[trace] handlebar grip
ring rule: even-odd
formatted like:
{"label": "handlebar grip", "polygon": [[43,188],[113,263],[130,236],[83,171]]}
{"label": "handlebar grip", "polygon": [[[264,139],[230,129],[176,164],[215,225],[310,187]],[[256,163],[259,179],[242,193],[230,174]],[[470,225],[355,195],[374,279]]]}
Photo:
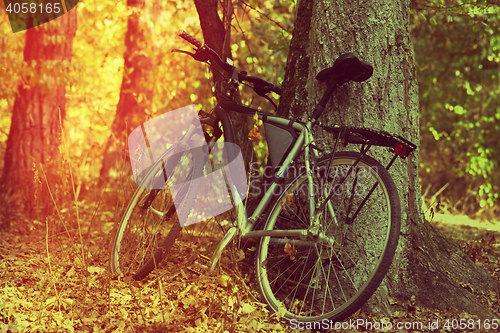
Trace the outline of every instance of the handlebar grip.
{"label": "handlebar grip", "polygon": [[203,42],[200,41],[191,35],[187,33],[183,30],[179,30],[177,34],[180,37],[192,44],[198,48],[200,48],[203,46]]}

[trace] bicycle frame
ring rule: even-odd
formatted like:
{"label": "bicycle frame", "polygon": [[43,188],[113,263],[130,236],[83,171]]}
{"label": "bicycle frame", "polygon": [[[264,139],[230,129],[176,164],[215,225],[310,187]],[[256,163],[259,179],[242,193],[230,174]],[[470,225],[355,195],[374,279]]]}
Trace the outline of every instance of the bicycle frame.
{"label": "bicycle frame", "polygon": [[[311,130],[312,122],[309,121],[305,123],[295,122],[291,125],[299,134],[298,138],[282,164],[279,168],[271,185],[266,192],[251,216],[247,218],[246,210],[240,197],[235,200],[240,203],[236,206],[237,218],[237,225],[230,228],[219,243],[211,259],[211,270],[214,270],[220,258],[223,251],[226,247],[239,233],[242,238],[257,238],[270,236],[283,237],[297,237],[311,235],[316,226],[319,222],[314,220],[316,205],[314,198],[313,181],[311,171],[311,150],[310,145],[314,140]],[[290,167],[299,155],[303,147],[305,151],[305,169],[307,176],[309,185],[310,205],[310,221],[314,221],[309,229],[293,230],[258,230],[254,231],[255,223],[261,216],[273,198],[273,194],[278,187],[281,186],[281,181]],[[219,105],[216,109],[217,114],[222,118],[223,130],[225,138],[234,138],[234,133],[231,122],[227,116],[227,109],[241,113],[241,106],[234,104],[234,108],[231,107],[233,103],[224,103],[224,108]],[[266,115],[266,121],[280,125],[289,125],[290,119],[270,115]],[[315,241],[300,241],[301,245],[314,245]],[[248,112],[248,116],[255,114],[256,110],[244,107]],[[317,151],[313,150],[314,161],[320,156]],[[239,195],[237,189],[232,189],[233,195]],[[274,239],[275,242],[287,242],[284,240]],[[329,207],[329,208],[333,214],[333,208]],[[259,119],[264,117],[261,113]]]}
{"label": "bicycle frame", "polygon": [[[329,79],[334,79],[315,108],[312,115],[305,124],[297,122],[292,123],[292,127],[301,133],[274,177],[271,185],[264,195],[251,217],[248,219],[241,198],[236,197],[238,225],[230,229],[220,242],[212,259],[212,271],[218,261],[223,250],[236,235],[240,231],[242,238],[274,236],[302,236],[309,235],[320,236],[319,222],[314,211],[327,205],[333,216],[333,222],[337,224],[335,215],[329,201],[330,193],[327,198],[317,208],[314,199],[314,195],[310,156],[311,156],[310,145],[314,140],[311,131],[312,124],[318,124],[317,120],[324,110],[327,103],[337,86],[352,80],[360,83],[372,76],[373,68],[369,63],[361,61],[354,54],[348,53],[338,58],[333,67],[324,70],[316,77],[320,82]],[[270,203],[275,190],[280,184],[288,169],[298,156],[302,148],[305,148],[305,164],[307,179],[309,185],[310,219],[312,225],[309,229],[286,231],[277,230],[271,231],[253,231],[255,221],[257,221]],[[220,121],[223,126],[225,141],[235,143],[234,132],[231,121],[228,116],[226,109],[239,112],[243,109],[243,113],[250,112],[249,116],[253,116],[256,110],[231,103],[232,95],[237,89],[240,82],[245,81],[252,82],[254,90],[257,94],[263,96],[272,91],[281,95],[281,89],[268,82],[256,77],[248,77],[245,72],[240,73],[231,63],[223,62],[217,53],[192,36],[181,30],[178,35],[196,47],[196,54],[178,50],[174,51],[188,54],[198,61],[214,61],[232,77],[229,81],[229,95],[221,94],[222,99],[214,110],[217,117],[217,125]],[[266,120],[275,124],[288,125],[289,119],[268,115]],[[319,153],[314,149],[313,154],[315,163]],[[236,188],[230,190],[238,197],[238,192]],[[339,72],[334,69],[341,67],[346,69]],[[326,242],[332,242],[331,238],[327,238]]]}
{"label": "bicycle frame", "polygon": [[[344,139],[351,143],[362,145],[361,156],[352,166],[347,174],[340,182],[342,183],[372,146],[382,146],[394,149],[395,156],[384,169],[388,170],[398,156],[404,158],[408,156],[417,146],[399,136],[393,136],[385,132],[378,132],[374,135],[367,135],[365,129],[324,126],[310,118],[306,123],[295,121],[291,125],[293,129],[299,133],[298,138],[272,179],[272,183],[262,198],[251,216],[247,217],[246,210],[236,188],[231,189],[236,200],[237,225],[230,228],[219,243],[211,259],[211,270],[214,270],[226,246],[239,234],[241,238],[280,237],[296,237],[303,238],[307,236],[312,236],[316,239],[321,239],[333,246],[334,240],[320,232],[321,228],[317,211],[322,211],[326,207],[333,218],[332,222],[338,226],[336,215],[330,201],[333,192],[328,193],[325,187],[325,199],[318,203],[315,203],[312,171],[319,156],[318,150],[312,144],[315,140],[311,130],[314,125],[319,126],[338,137],[333,150],[332,159],[335,153],[337,144],[343,134],[349,134]],[[259,220],[271,201],[277,187],[281,185],[285,175],[304,147],[305,172],[309,188],[309,219],[311,223],[308,229],[286,230],[254,230],[255,222]],[[281,125],[290,125],[290,119],[263,113],[253,109],[230,102],[221,101],[215,109],[216,123],[222,123],[225,141],[234,143],[234,130],[228,115],[228,110],[252,116],[257,112],[260,119],[266,118],[267,123]],[[296,240],[295,244],[303,246],[315,246],[316,240]],[[283,244],[288,243],[286,239],[271,238],[270,243]],[[194,132],[194,124],[183,137],[189,138]],[[364,204],[377,185],[377,182],[370,191],[360,207]],[[206,121],[202,120],[201,123],[213,126],[213,119]],[[217,141],[220,135],[213,137],[211,142]],[[351,221],[355,218],[360,208],[358,208]],[[361,137],[349,137],[359,133]],[[345,133],[346,128],[350,131]]]}

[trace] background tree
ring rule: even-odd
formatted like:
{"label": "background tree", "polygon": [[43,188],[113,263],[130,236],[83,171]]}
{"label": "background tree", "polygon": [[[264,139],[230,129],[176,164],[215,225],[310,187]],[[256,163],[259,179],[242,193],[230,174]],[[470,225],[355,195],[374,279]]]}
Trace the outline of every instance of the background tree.
{"label": "background tree", "polygon": [[[104,184],[108,178],[110,170],[116,166],[118,162],[126,160],[127,142],[128,134],[147,119],[147,114],[151,115],[151,106],[154,88],[152,80],[153,60],[150,54],[151,43],[148,23],[140,19],[146,0],[128,0],[127,6],[138,9],[128,17],[127,30],[125,38],[124,68],[119,100],[116,110],[116,114],[111,127],[111,134],[108,140],[103,153],[103,162],[100,173],[100,183]],[[122,163],[121,167],[125,166],[128,171],[128,163]]]}
{"label": "background tree", "polygon": [[2,207],[9,210],[9,215],[18,213],[29,218],[39,217],[36,213],[40,212],[44,215],[51,213],[52,202],[50,192],[56,196],[56,184],[60,183],[60,175],[58,175],[59,148],[61,128],[66,112],[65,102],[66,82],[67,77],[64,73],[69,70],[72,53],[72,45],[77,26],[76,8],[55,20],[27,31],[24,52],[24,64],[22,80],[18,87],[18,93],[13,106],[11,125],[4,160],[4,166],[0,184],[2,196]]}
{"label": "background tree", "polygon": [[[362,5],[342,1],[314,0],[299,2],[297,18],[286,69],[284,91],[278,111],[280,115],[306,118],[316,105],[326,88],[326,84],[321,84],[314,78],[319,71],[332,65],[335,59],[343,53],[352,52],[374,65],[374,75],[364,83],[348,83],[336,91],[325,112],[322,120],[328,123],[371,128],[399,134],[419,146],[419,113],[417,80],[415,72],[414,53],[409,30],[409,0],[375,1],[366,2]],[[418,172],[418,150],[405,160],[400,160],[391,167],[391,173],[399,191],[402,209],[402,233],[397,253],[387,277],[365,307],[376,313],[388,314],[416,302],[426,308],[451,309],[459,313],[463,311],[483,317],[495,317],[482,306],[471,292],[498,291],[498,285],[491,277],[478,267],[453,244],[436,232],[423,217]],[[385,156],[383,164],[389,162],[389,155],[382,148],[373,150],[378,158]]]}

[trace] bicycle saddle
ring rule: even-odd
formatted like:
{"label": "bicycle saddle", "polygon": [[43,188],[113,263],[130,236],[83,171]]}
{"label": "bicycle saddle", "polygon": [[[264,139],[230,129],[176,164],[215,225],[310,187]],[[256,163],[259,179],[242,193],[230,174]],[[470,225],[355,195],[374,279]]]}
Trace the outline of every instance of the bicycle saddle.
{"label": "bicycle saddle", "polygon": [[333,66],[325,69],[318,73],[316,77],[317,81],[324,81],[330,79],[332,79],[341,84],[353,80],[351,81],[361,82],[366,80],[372,76],[373,70],[373,66],[367,62],[360,60],[354,53],[346,53],[337,58]]}

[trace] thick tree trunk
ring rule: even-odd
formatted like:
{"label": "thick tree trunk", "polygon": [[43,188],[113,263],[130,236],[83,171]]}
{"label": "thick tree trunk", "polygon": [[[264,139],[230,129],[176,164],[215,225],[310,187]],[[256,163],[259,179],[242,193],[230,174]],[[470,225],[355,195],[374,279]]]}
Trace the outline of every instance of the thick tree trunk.
{"label": "thick tree trunk", "polygon": [[53,204],[46,184],[49,184],[52,195],[56,196],[55,185],[62,182],[58,173],[59,151],[61,128],[65,115],[65,82],[61,80],[71,61],[73,39],[77,26],[76,8],[53,21],[27,30],[24,55],[27,71],[31,73],[18,88],[19,92],[14,103],[12,121],[8,139],[3,172],[0,182],[0,207],[7,218],[17,214],[31,219],[42,218],[38,213],[49,214]]}
{"label": "thick tree trunk", "polygon": [[[132,14],[128,19],[127,31],[125,37],[126,50],[124,54],[124,70],[119,100],[115,117],[111,129],[112,133],[109,138],[103,154],[103,164],[100,173],[100,185],[104,184],[109,179],[110,171],[120,165],[120,169],[124,167],[128,168],[129,163],[117,164],[124,161],[128,158],[127,150],[128,134],[135,128],[147,120],[147,111],[150,107],[153,96],[153,84],[149,77],[151,75],[153,67],[153,61],[151,57],[146,54],[148,42],[147,39],[146,23],[142,23],[140,19],[142,13],[138,12]],[[144,9],[145,0],[128,0],[127,5],[133,7]]]}
{"label": "thick tree trunk", "polygon": [[[278,111],[280,115],[306,119],[326,89],[326,84],[318,82],[315,77],[320,70],[332,66],[336,58],[342,54],[352,52],[374,65],[373,77],[362,83],[348,83],[337,90],[324,113],[322,121],[326,123],[370,128],[399,134],[414,143],[419,144],[418,88],[409,29],[409,0],[381,0],[364,2],[363,5],[337,0],[313,0],[299,2],[298,14],[287,65],[283,94]],[[433,229],[423,216],[421,206],[421,195],[418,180],[418,150],[405,160],[400,159],[391,167],[390,172],[400,193],[402,212],[402,225],[399,246],[390,271],[375,294],[365,306],[365,310],[388,315],[404,306],[414,299],[422,306],[435,309],[450,309],[459,313],[463,311],[485,318],[494,316],[477,301],[471,290],[485,292],[490,290],[498,293],[498,285],[485,271],[478,267],[455,246]],[[387,166],[389,155],[383,149],[373,149],[371,154]],[[347,150],[355,149],[348,145]]]}

